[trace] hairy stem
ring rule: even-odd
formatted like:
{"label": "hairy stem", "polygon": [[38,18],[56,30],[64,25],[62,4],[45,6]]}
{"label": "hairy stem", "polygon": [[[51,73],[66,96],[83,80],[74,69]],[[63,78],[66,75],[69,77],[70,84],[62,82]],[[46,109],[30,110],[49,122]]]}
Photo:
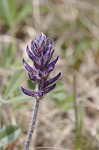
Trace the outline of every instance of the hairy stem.
{"label": "hairy stem", "polygon": [[25,142],[23,150],[29,150],[30,142],[31,144],[32,134],[33,134],[36,121],[38,111],[39,105],[39,99],[35,99],[35,102],[33,106],[33,110],[31,118],[31,122],[29,128]]}

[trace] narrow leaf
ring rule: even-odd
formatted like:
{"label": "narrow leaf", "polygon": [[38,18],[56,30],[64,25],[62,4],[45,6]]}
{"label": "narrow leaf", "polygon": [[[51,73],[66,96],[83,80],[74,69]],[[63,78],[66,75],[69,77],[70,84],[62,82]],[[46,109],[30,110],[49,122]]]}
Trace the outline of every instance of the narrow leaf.
{"label": "narrow leaf", "polygon": [[25,76],[25,74],[23,70],[18,70],[20,71],[15,72],[15,74],[14,74],[9,82],[9,84],[6,90],[5,94],[6,96],[5,95],[6,99],[10,96],[11,96],[11,93],[12,95],[14,91],[19,87],[20,87],[20,85]]}
{"label": "narrow leaf", "polygon": [[9,104],[11,103],[14,104],[22,103],[31,101],[32,100],[33,102],[33,97],[30,97],[26,95],[22,94],[21,96],[14,97],[10,99],[6,100],[2,100],[2,103]]}
{"label": "narrow leaf", "polygon": [[8,126],[0,131],[0,147],[4,146],[16,140],[16,138],[17,140],[21,132],[20,128],[19,128],[16,126],[11,125],[9,126]]}
{"label": "narrow leaf", "polygon": [[32,10],[32,6],[28,4],[24,4],[26,5],[23,5],[22,9],[19,11],[16,21],[16,23],[18,23],[26,18],[26,17]]}
{"label": "narrow leaf", "polygon": [[1,0],[0,3],[2,11],[3,16],[5,19],[8,25],[11,27],[13,26],[13,19],[12,14],[14,13],[11,13],[9,1],[7,0]]}

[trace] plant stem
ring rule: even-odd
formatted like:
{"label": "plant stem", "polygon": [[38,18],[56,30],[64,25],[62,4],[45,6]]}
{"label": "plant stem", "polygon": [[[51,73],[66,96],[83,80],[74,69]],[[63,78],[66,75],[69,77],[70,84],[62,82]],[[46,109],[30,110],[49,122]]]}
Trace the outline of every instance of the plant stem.
{"label": "plant stem", "polygon": [[77,107],[76,94],[76,76],[74,72],[73,83],[73,87],[74,101],[74,105],[75,119],[75,125],[76,139],[76,150],[81,150],[82,148],[82,133],[83,119],[83,109]]}
{"label": "plant stem", "polygon": [[76,76],[74,72],[73,81],[73,88],[74,102],[74,107],[75,119],[75,123],[76,137],[76,149],[78,150],[78,142],[79,141],[78,137],[79,139],[78,134],[79,127],[78,116],[78,111],[76,97]]}
{"label": "plant stem", "polygon": [[[2,130],[3,124],[3,115],[2,117],[3,109],[3,105],[1,95],[0,98],[0,130]],[[3,150],[3,147],[1,147],[0,150]]]}
{"label": "plant stem", "polygon": [[23,150],[29,150],[30,143],[32,138],[32,134],[33,134],[36,121],[38,111],[39,105],[39,99],[35,99],[35,102],[33,106],[33,110],[31,118],[31,122],[29,127],[27,135],[24,146]]}

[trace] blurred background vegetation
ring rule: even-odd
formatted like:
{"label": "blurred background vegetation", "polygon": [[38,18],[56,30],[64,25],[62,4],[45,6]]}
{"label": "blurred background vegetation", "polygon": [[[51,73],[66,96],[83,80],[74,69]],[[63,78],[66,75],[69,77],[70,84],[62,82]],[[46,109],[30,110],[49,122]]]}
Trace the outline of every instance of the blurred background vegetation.
{"label": "blurred background vegetation", "polygon": [[30,81],[21,61],[23,57],[29,61],[25,51],[26,45],[30,43],[34,36],[42,32],[49,38],[53,39],[53,49],[55,49],[55,55],[60,55],[60,58],[53,73],[50,75],[52,76],[60,71],[63,73],[58,83],[56,88],[41,101],[38,117],[32,143],[31,144],[31,150],[50,150],[54,149],[61,150],[71,149],[84,150],[99,150],[99,1],[97,0],[26,0],[0,0],[0,146],[1,150],[22,150],[22,148],[30,120],[31,111],[32,109],[33,99],[23,94],[20,88],[22,86],[33,89],[35,85]]}

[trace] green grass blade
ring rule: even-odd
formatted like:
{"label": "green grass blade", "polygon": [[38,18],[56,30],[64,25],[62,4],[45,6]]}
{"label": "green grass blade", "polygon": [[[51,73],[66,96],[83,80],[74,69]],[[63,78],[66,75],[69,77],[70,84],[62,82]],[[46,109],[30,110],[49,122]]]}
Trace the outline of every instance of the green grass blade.
{"label": "green grass blade", "polygon": [[21,132],[20,128],[19,128],[16,126],[11,125],[9,126],[8,126],[0,131],[0,147],[4,146],[16,140],[19,136]]}
{"label": "green grass blade", "polygon": [[25,19],[27,15],[31,12],[32,12],[32,6],[28,4],[25,4],[25,6],[24,4],[22,8],[17,15],[16,23],[18,23]]}
{"label": "green grass blade", "polygon": [[15,104],[27,102],[32,100],[32,102],[34,98],[32,97],[30,97],[26,95],[19,95],[21,96],[14,97],[8,100],[2,100],[2,103],[10,104],[11,103]]}
{"label": "green grass blade", "polygon": [[2,11],[1,11],[4,18],[7,23],[10,27],[12,27],[14,22],[13,21],[12,14],[10,8],[9,1],[7,0],[1,0],[0,3]]}
{"label": "green grass blade", "polygon": [[15,90],[19,87],[20,87],[20,85],[23,80],[25,76],[25,74],[23,70],[18,70],[20,71],[15,72],[10,81],[9,82],[9,83],[5,92],[5,99],[6,99],[12,95]]}

